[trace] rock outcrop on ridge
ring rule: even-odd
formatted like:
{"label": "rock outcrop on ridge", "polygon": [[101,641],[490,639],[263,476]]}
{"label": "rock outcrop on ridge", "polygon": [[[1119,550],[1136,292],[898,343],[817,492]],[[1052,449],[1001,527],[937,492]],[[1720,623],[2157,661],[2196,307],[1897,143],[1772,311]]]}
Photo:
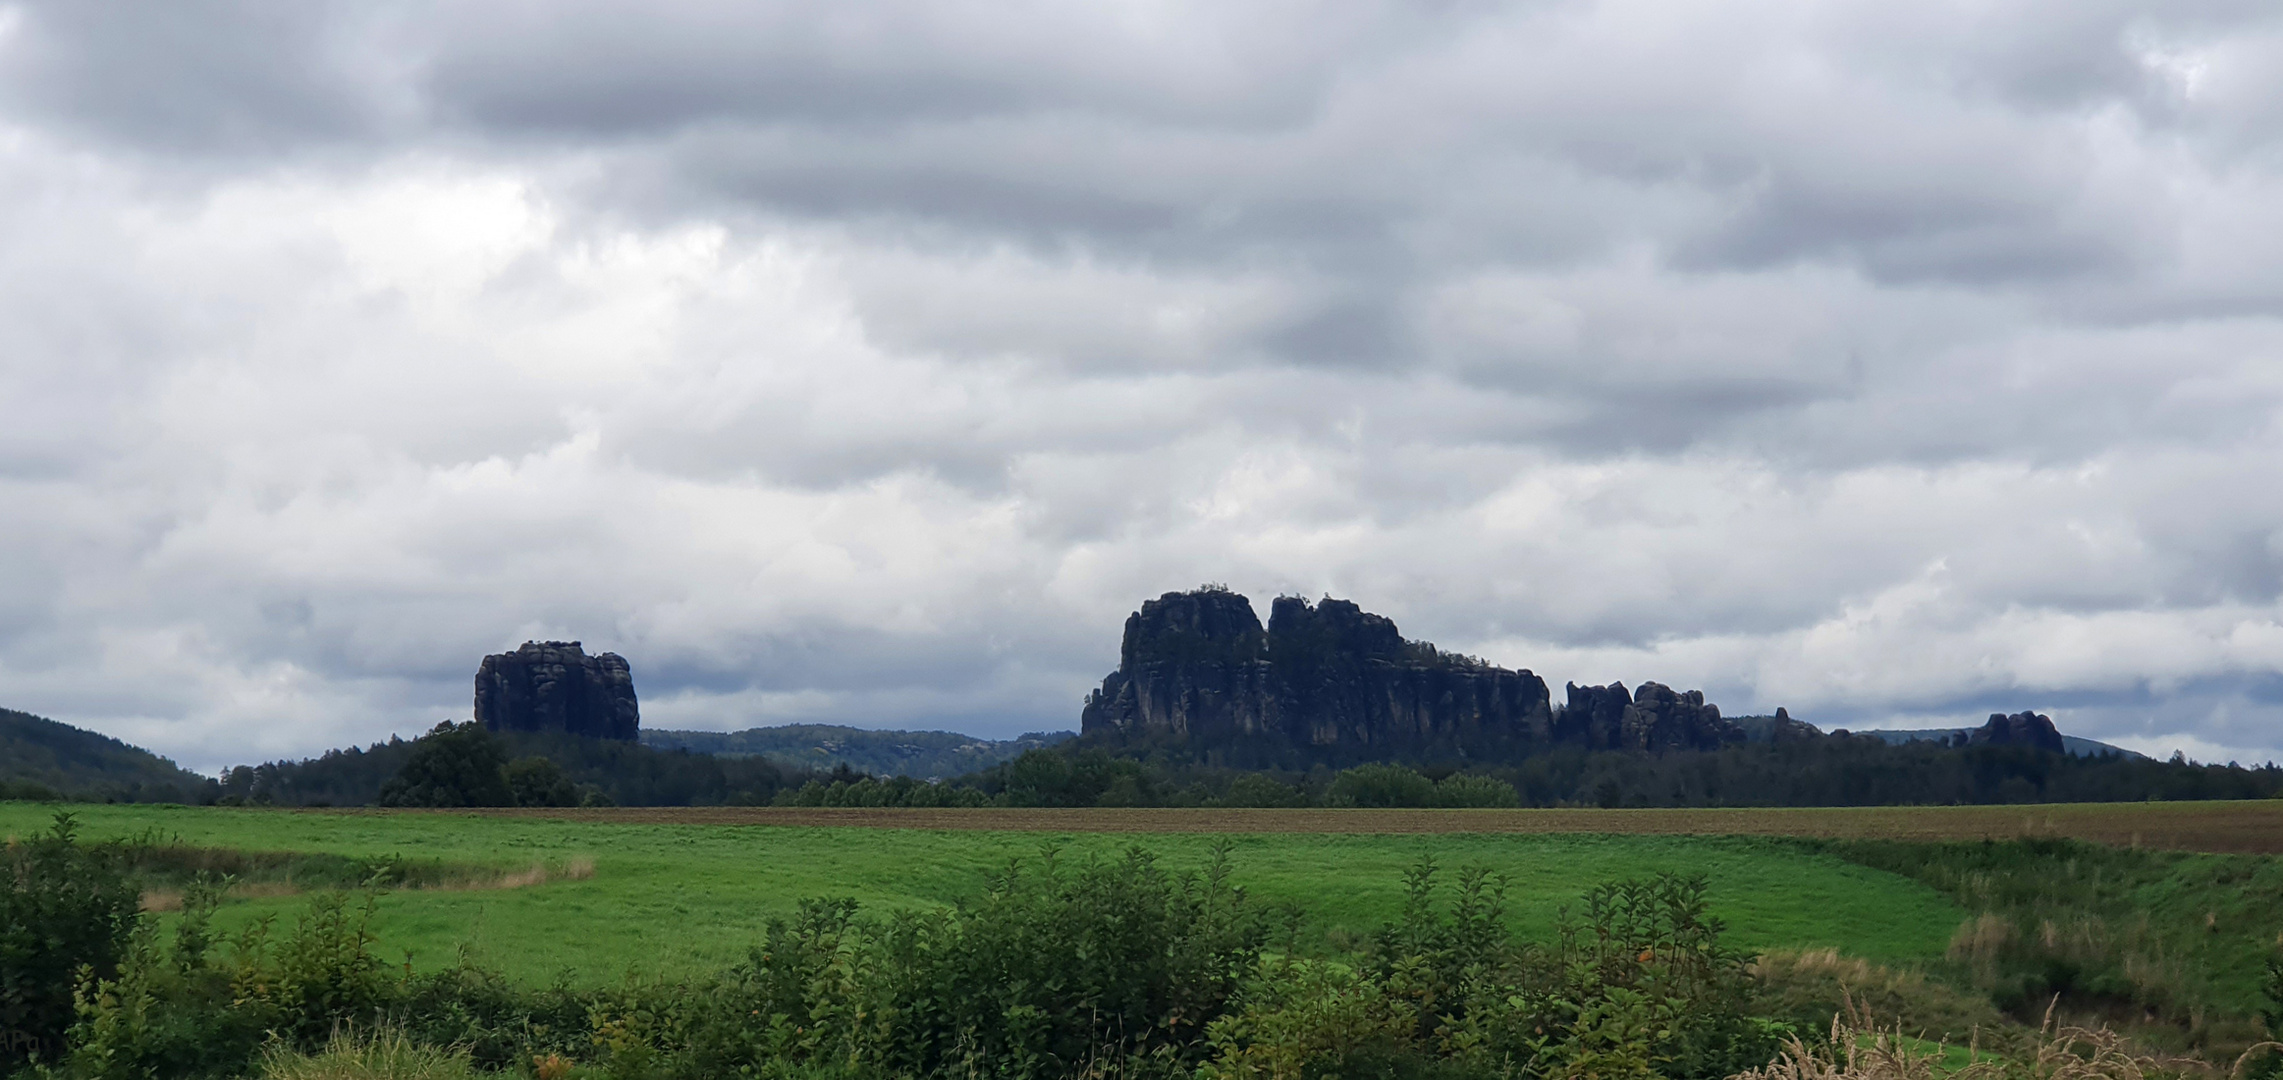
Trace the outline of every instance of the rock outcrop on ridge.
{"label": "rock outcrop on ridge", "polygon": [[1701,691],[1679,692],[1657,682],[1644,682],[1630,694],[1621,682],[1602,687],[1566,685],[1567,703],[1556,721],[1555,738],[1597,749],[1635,749],[1639,750],[1706,749],[1745,738],[1741,729],[1721,717],[1718,706],[1706,702]]}
{"label": "rock outcrop on ridge", "polygon": [[1743,737],[1699,692],[1678,693],[1659,684],[1570,687],[1568,707],[1556,714],[1544,680],[1527,670],[1510,670],[1403,639],[1394,623],[1345,600],[1278,597],[1264,629],[1245,596],[1212,587],[1148,600],[1127,621],[1119,666],[1085,704],[1081,732],[1090,737],[1180,741],[1196,749],[1238,748],[1231,761],[1272,755],[1327,760],[1502,760],[1565,742],[1597,748],[1706,748]]}
{"label": "rock outcrop on ridge", "polygon": [[514,652],[490,655],[484,659],[475,680],[474,718],[490,731],[559,732],[596,738],[632,741],[639,736],[639,712],[629,664],[614,653],[585,654],[581,642],[527,642]]}
{"label": "rock outcrop on ridge", "polygon": [[1968,745],[2026,746],[2058,753],[2066,752],[2067,747],[2064,739],[2048,716],[2026,711],[2012,715],[1993,712],[1984,726],[1969,733],[1966,740]]}

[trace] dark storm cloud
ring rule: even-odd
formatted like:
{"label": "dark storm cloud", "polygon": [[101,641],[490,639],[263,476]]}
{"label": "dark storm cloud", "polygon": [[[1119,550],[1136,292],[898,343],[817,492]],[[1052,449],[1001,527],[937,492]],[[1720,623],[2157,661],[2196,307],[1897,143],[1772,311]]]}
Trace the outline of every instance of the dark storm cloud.
{"label": "dark storm cloud", "polygon": [[165,153],[238,154],[278,152],[311,141],[350,140],[374,132],[389,111],[387,19],[374,17],[371,5],[317,2],[285,6],[224,0],[198,3],[41,4],[17,6],[1,82],[11,106],[139,148]]}
{"label": "dark storm cloud", "polygon": [[580,3],[499,5],[468,13],[429,71],[433,94],[452,114],[489,127],[639,137],[707,121],[889,127],[1015,113],[1100,110],[1144,122],[1261,126],[1289,120],[1306,109],[1340,52],[1390,29],[1384,14],[1349,15],[1320,4],[1265,4],[1234,11],[1190,4],[1156,9],[1023,4],[971,8],[914,2],[851,7],[831,4],[627,6]]}

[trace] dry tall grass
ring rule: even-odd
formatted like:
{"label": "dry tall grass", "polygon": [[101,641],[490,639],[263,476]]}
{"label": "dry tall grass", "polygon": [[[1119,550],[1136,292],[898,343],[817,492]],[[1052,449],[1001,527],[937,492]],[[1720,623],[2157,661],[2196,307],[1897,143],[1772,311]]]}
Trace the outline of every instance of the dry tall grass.
{"label": "dry tall grass", "polygon": [[1902,1036],[1899,1029],[1863,1031],[1835,1017],[1829,1043],[1810,1043],[1796,1036],[1787,1041],[1778,1058],[1766,1066],[1737,1075],[1730,1080],[2003,1080],[2009,1073],[1997,1059],[1975,1059],[1963,1067],[1945,1072],[1942,1067],[1946,1056],[1939,1045],[1933,1052],[1918,1049],[1919,1044]]}
{"label": "dry tall grass", "polygon": [[2254,1045],[2225,1070],[2200,1059],[2149,1053],[2113,1030],[2057,1024],[2050,1008],[2025,1054],[2001,1057],[1970,1049],[1967,1063],[1952,1067],[1948,1045],[1907,1038],[1899,1026],[1883,1028],[1872,1023],[1851,1001],[1844,1015],[1834,1017],[1828,1043],[1811,1043],[1796,1036],[1788,1041],[1777,1059],[1765,1067],[1741,1073],[1730,1080],[2171,1080],[2239,1080],[2263,1052],[2283,1046],[2272,1042]]}
{"label": "dry tall grass", "polygon": [[[543,862],[535,862],[523,870],[476,873],[396,886],[415,891],[485,891],[515,889],[539,886],[554,880],[577,881],[590,879],[595,871],[595,861],[590,855],[569,857],[560,871],[550,871]],[[289,880],[275,881],[231,882],[225,894],[234,899],[254,899],[298,896],[310,891]],[[141,910],[148,912],[171,912],[181,909],[184,896],[182,889],[152,888],[144,891],[140,901]]]}
{"label": "dry tall grass", "polygon": [[1980,1038],[1988,1043],[1992,1033],[2009,1029],[2004,1015],[1983,995],[1966,992],[1914,970],[1891,968],[1841,954],[1836,948],[1770,951],[1757,958],[1754,968],[1777,1014],[1813,1028],[1850,1008],[1887,1019],[1919,1038],[1962,1042]]}

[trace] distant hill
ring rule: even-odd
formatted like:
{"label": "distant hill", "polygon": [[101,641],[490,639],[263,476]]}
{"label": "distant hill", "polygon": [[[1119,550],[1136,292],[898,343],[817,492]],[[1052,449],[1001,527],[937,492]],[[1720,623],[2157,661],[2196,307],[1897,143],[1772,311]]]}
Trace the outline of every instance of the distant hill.
{"label": "distant hill", "polygon": [[178,767],[171,761],[119,740],[27,713],[0,708],[0,797],[39,798],[62,796],[93,801],[196,802],[210,800],[216,782]]}
{"label": "distant hill", "polygon": [[[1877,736],[1892,745],[1900,745],[1912,742],[1936,742],[1970,734],[1975,728],[1947,728],[1943,729],[1902,729],[1858,731],[1854,734]],[[2146,755],[2094,740],[2063,734],[2063,743],[2069,754],[2080,757],[2094,757],[2111,754],[2133,759],[2147,760]]]}
{"label": "distant hill", "polygon": [[1071,732],[1030,733],[1011,740],[986,740],[952,732],[928,731],[870,730],[834,725],[796,724],[725,732],[643,729],[639,734],[641,744],[662,750],[683,750],[723,757],[760,757],[798,768],[829,770],[842,763],[861,773],[931,779],[963,776],[1013,759],[1028,750],[1048,747],[1075,737]]}

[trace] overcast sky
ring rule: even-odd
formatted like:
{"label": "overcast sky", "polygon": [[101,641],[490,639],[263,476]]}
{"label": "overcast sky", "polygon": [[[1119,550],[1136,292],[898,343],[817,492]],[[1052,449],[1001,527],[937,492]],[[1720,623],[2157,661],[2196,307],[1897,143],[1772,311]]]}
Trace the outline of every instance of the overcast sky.
{"label": "overcast sky", "polygon": [[222,3],[0,3],[0,703],[121,736],[203,770],[415,732],[467,711],[479,658],[532,638],[576,639],[630,659],[648,727],[725,728],[798,721],[946,728],[993,736],[1076,726],[1081,696],[1115,665],[1122,618],[1149,596],[1214,580],[1250,594],[1349,597],[1419,638],[1564,680],[1700,686],[1731,715],[1787,708],[1822,727],[1943,726],[2034,708],[2073,733],[2211,760],[2283,758],[2283,17],[2273,0],[1275,3]]}

